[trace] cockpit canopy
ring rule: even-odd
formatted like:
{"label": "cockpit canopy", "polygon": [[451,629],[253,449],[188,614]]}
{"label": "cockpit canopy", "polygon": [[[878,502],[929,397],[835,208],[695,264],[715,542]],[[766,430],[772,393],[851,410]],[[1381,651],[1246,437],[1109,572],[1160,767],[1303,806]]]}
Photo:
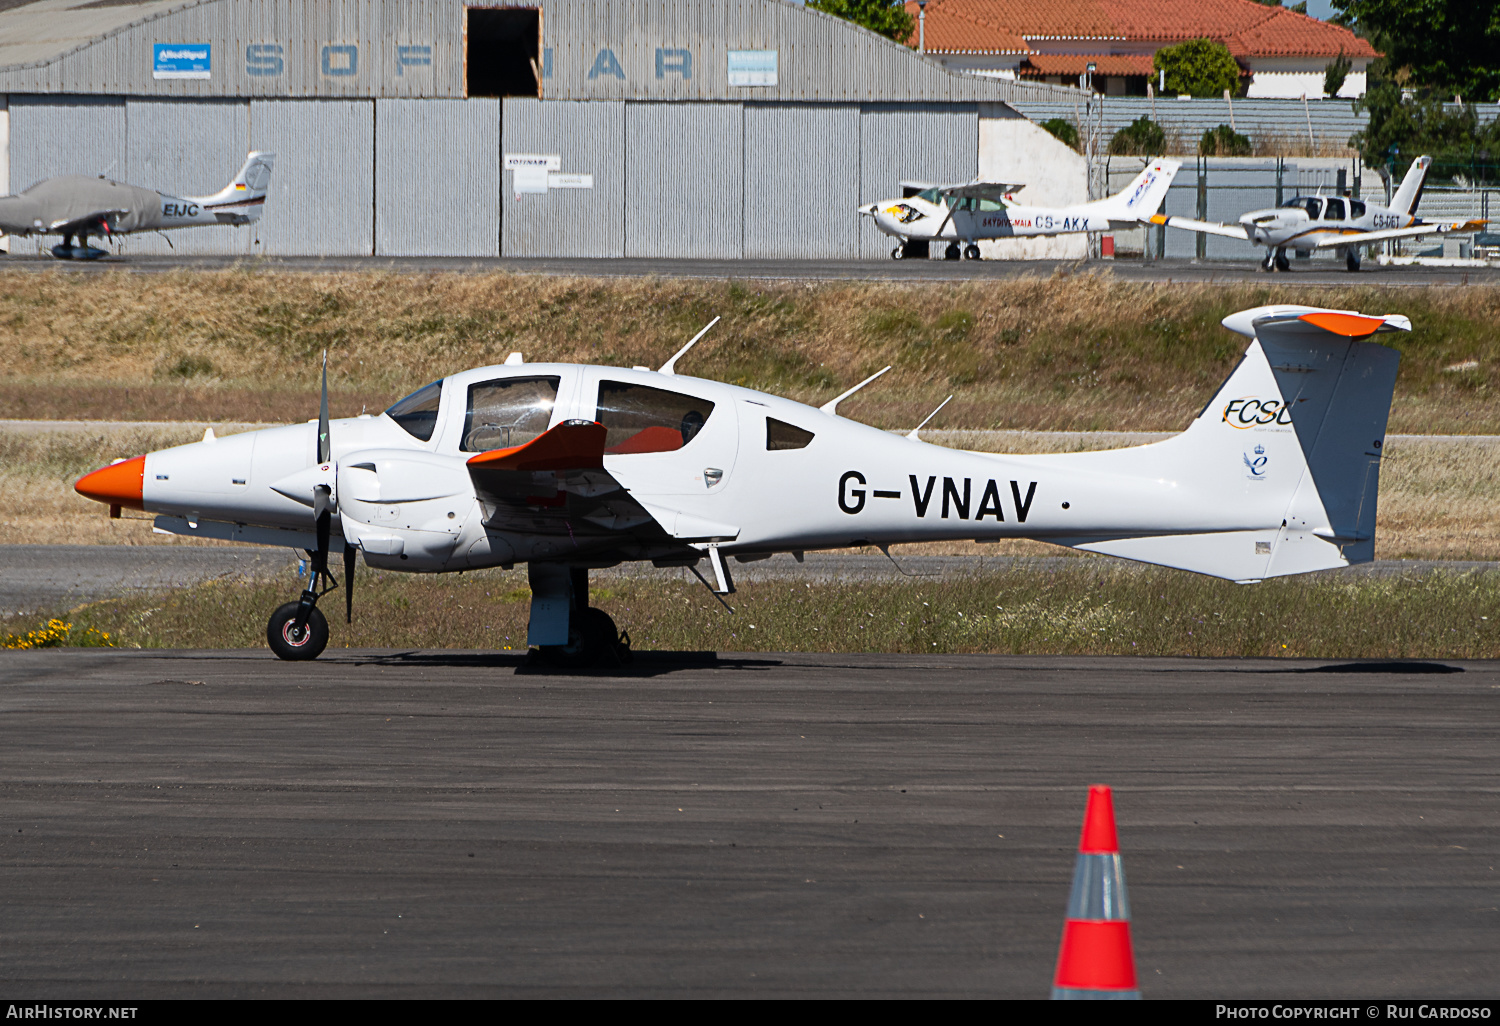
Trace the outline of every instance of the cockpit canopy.
{"label": "cockpit canopy", "polygon": [[1320,220],[1341,221],[1347,218],[1356,220],[1365,217],[1366,205],[1359,199],[1339,197],[1307,197],[1299,196],[1287,201],[1281,205],[1280,209],[1295,209],[1305,211],[1310,220]]}
{"label": "cockpit canopy", "polygon": [[431,441],[436,425],[441,400],[443,380],[441,379],[427,385],[393,404],[384,413],[410,434],[422,441]]}

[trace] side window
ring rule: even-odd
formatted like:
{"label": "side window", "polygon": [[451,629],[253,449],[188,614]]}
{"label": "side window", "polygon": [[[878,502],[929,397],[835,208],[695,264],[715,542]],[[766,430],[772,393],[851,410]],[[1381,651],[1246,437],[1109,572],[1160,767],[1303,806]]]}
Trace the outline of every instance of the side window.
{"label": "side window", "polygon": [[503,378],[471,385],[468,390],[468,403],[460,449],[467,452],[481,452],[522,445],[546,432],[556,401],[560,378],[555,376]]}
{"label": "side window", "polygon": [[1310,219],[1317,220],[1321,218],[1323,205],[1322,200],[1317,198],[1308,198],[1304,200],[1304,205]]}
{"label": "side window", "polygon": [[384,413],[413,436],[423,441],[430,441],[435,430],[441,397],[442,380],[430,384],[400,400]]}
{"label": "side window", "polygon": [[1356,199],[1351,199],[1349,202],[1351,219],[1360,219],[1364,217],[1366,213],[1366,207],[1363,201]]}
{"label": "side window", "polygon": [[690,443],[712,414],[715,404],[710,401],[654,387],[610,381],[600,381],[595,418],[607,429],[605,453],[617,455],[675,451]]}
{"label": "side window", "polygon": [[1325,217],[1329,220],[1344,220],[1344,200],[1336,198],[1331,198],[1326,201],[1326,208]]}
{"label": "side window", "polygon": [[799,449],[807,447],[814,437],[813,433],[784,422],[768,417],[766,422],[767,428],[766,448],[770,451]]}
{"label": "side window", "polygon": [[982,212],[989,212],[1000,211],[1005,209],[1002,203],[995,200],[982,198],[978,202],[978,210]]}

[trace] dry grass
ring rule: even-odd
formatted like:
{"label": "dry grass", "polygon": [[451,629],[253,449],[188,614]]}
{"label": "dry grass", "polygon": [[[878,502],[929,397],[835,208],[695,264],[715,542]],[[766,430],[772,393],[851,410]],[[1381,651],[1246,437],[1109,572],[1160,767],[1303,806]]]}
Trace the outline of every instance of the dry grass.
{"label": "dry grass", "polygon": [[[1076,559],[1061,569],[1017,568],[937,579],[747,584],[733,598],[735,615],[726,614],[698,583],[685,576],[599,576],[591,598],[630,632],[637,649],[681,651],[968,652],[1351,658],[1493,658],[1500,654],[1500,573],[1443,573],[1372,579],[1318,577],[1267,582],[1250,588],[1172,571],[1133,568],[1100,559]],[[362,571],[353,627],[332,623],[332,647],[523,649],[529,607],[524,572],[483,571],[435,578]],[[90,627],[124,646],[183,648],[263,648],[265,621],[271,609],[293,597],[298,584],[287,573],[274,580],[224,580],[174,592],[96,602],[64,614],[72,638],[91,640]],[[0,635],[27,632],[45,619],[0,617]]]}
{"label": "dry grass", "polygon": [[[893,428],[914,423],[951,391],[959,396],[940,419],[943,426],[981,428],[1178,430],[1195,414],[1241,353],[1243,341],[1217,324],[1229,312],[1267,302],[1290,301],[1411,315],[1417,330],[1395,340],[1404,356],[1392,421],[1392,432],[1500,433],[1500,345],[1492,328],[1500,311],[1500,289],[1484,287],[1405,289],[1306,287],[1282,281],[1226,286],[1118,282],[1105,272],[980,283],[783,283],[383,273],[301,274],[245,270],[154,275],[0,272],[0,359],[14,370],[0,388],[0,417],[281,421],[306,418],[315,410],[316,364],[321,350],[329,350],[336,416],[379,408],[434,377],[524,351],[526,358],[657,365],[716,313],[725,319],[682,369],[818,403],[889,362],[897,369],[844,410],[868,422]],[[1454,374],[1444,368],[1472,360],[1478,368]]]}
{"label": "dry grass", "polygon": [[[165,430],[124,427],[111,430],[25,434],[0,431],[0,487],[7,498],[0,506],[0,544],[205,544],[199,541],[152,534],[149,519],[107,521],[102,506],[75,494],[71,485],[81,475],[116,458],[195,440],[202,432],[191,427]],[[1390,440],[1382,473],[1377,542],[1378,558],[1500,559],[1500,445],[1489,439],[1455,440],[1398,438]],[[925,431],[927,440],[950,446],[1008,452],[1066,452],[1116,447],[1150,440],[1151,435],[1121,436],[1003,431]],[[1037,542],[1013,541],[993,544],[941,543],[903,547],[903,551],[925,553],[1019,555],[1071,552]]]}

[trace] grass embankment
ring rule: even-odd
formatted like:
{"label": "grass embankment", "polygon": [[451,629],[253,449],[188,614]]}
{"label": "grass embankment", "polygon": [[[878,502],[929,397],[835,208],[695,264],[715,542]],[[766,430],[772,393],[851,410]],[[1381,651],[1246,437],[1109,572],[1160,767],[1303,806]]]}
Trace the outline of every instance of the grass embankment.
{"label": "grass embankment", "polygon": [[1243,341],[1217,324],[1229,312],[1259,304],[1290,301],[1411,316],[1413,333],[1384,339],[1404,353],[1390,430],[1400,433],[1500,433],[1500,342],[1494,329],[1500,310],[1500,288],[1443,288],[1311,287],[1280,279],[1252,285],[1125,283],[1105,273],[978,283],[782,283],[639,279],[576,279],[500,274],[285,273],[248,270],[151,275],[0,272],[0,360],[12,370],[0,387],[0,417],[289,422],[314,415],[318,356],[328,349],[335,416],[379,409],[434,377],[524,352],[527,359],[657,366],[715,314],[725,319],[685,363],[682,370],[818,403],[888,363],[897,369],[840,411],[883,427],[911,426],[949,393],[958,394],[935,427],[1177,431],[1199,410],[1242,353]]}
{"label": "grass embankment", "polygon": [[[666,577],[600,577],[590,597],[629,631],[637,650],[1179,655],[1345,658],[1494,658],[1500,653],[1500,574],[1444,573],[1376,579],[1294,578],[1245,587],[1180,573],[1081,559],[1059,570],[1024,569],[921,580],[747,583],[730,599],[736,614],[728,615],[695,580]],[[343,625],[340,596],[330,594],[324,608],[333,622],[331,647],[523,649],[529,598],[523,574],[494,571],[427,578],[362,570],[352,627]],[[264,624],[272,608],[294,597],[297,584],[289,573],[273,581],[220,581],[172,593],[92,603],[62,617],[80,638],[93,628],[123,646],[186,648],[264,647]],[[0,633],[25,633],[35,622],[0,620]]]}
{"label": "grass embankment", "polygon": [[[0,505],[0,544],[206,544],[200,540],[151,533],[149,519],[108,521],[103,507],[76,494],[72,486],[78,477],[117,458],[194,440],[201,434],[191,429],[124,428],[89,432],[25,433],[0,432],[0,489],[7,498]],[[1377,533],[1377,558],[1500,559],[1500,446],[1486,441],[1395,439],[1388,444],[1382,470]],[[928,432],[925,436],[937,443],[1007,452],[1052,452],[1122,445],[1120,438],[1012,432]],[[1038,543],[1019,541],[980,546],[964,542],[902,548],[932,553],[1057,554],[1071,551]]]}

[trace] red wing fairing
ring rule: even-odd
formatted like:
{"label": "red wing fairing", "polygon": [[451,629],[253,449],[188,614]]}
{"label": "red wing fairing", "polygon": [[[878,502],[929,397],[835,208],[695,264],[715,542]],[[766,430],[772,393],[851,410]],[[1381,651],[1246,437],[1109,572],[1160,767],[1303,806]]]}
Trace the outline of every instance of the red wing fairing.
{"label": "red wing fairing", "polygon": [[603,467],[607,429],[592,421],[570,421],[558,425],[523,445],[480,453],[466,462],[478,496],[485,507],[485,527],[500,531],[572,537],[581,549],[608,548],[620,542],[622,533],[637,541],[663,542],[668,537],[651,515]]}

